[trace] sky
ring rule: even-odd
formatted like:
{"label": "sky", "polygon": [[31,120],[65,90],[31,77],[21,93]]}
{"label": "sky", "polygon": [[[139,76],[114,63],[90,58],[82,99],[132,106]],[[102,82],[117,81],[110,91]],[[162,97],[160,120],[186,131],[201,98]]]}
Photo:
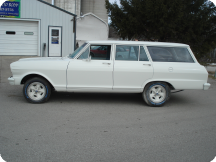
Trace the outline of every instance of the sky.
{"label": "sky", "polygon": [[[116,1],[118,5],[119,4],[120,6],[120,0],[113,0],[109,0],[110,3],[114,3]],[[216,1],[216,0],[215,0],[215,1]]]}

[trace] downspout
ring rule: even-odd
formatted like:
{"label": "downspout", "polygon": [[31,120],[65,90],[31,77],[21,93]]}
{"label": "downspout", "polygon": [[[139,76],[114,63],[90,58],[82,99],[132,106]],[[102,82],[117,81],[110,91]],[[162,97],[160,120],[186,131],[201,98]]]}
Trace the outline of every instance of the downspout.
{"label": "downspout", "polygon": [[77,16],[74,16],[74,26],[75,24],[74,29],[74,52],[76,48],[76,24]]}
{"label": "downspout", "polygon": [[52,5],[54,5],[55,1],[56,0],[52,0]]}

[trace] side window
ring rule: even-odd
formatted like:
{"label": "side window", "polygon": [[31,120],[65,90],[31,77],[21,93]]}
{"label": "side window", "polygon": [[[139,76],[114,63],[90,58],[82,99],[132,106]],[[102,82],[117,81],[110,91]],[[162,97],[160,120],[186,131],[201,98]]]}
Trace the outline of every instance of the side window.
{"label": "side window", "polygon": [[139,61],[149,61],[148,57],[147,56],[143,46],[141,46],[140,49],[140,56]]}
{"label": "side window", "polygon": [[87,59],[89,56],[89,48],[87,48],[79,57],[78,59]]}
{"label": "side window", "polygon": [[93,45],[90,47],[90,51],[91,59],[94,60],[110,60],[111,45]]}
{"label": "side window", "polygon": [[187,48],[175,48],[176,55],[178,63],[179,62],[194,62],[194,61],[189,52]]}
{"label": "side window", "polygon": [[119,60],[134,61],[138,61],[139,47],[140,46],[133,46],[121,45],[117,45],[116,48],[116,53],[115,60]]}
{"label": "side window", "polygon": [[176,59],[174,54],[173,53],[172,48],[162,47],[148,47],[149,52],[153,61],[158,62],[176,62]]}
{"label": "side window", "polygon": [[158,62],[194,62],[194,61],[189,53],[187,48],[183,47],[152,47],[148,47],[149,52],[153,61]]}

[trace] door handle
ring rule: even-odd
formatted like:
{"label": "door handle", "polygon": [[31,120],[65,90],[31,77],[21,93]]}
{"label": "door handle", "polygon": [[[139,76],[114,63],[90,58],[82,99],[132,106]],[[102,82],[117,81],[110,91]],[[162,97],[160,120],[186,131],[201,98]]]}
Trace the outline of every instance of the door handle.
{"label": "door handle", "polygon": [[104,64],[111,65],[111,63],[102,63]]}
{"label": "door handle", "polygon": [[151,64],[142,64],[145,66],[151,66]]}

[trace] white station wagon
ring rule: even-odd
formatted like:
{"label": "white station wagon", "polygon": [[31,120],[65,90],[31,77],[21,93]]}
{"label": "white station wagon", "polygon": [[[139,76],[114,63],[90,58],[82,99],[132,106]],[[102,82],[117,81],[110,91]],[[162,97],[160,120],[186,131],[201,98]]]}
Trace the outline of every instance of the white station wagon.
{"label": "white station wagon", "polygon": [[40,103],[47,102],[53,89],[58,92],[100,92],[123,93],[141,93],[145,102],[151,106],[162,106],[169,100],[171,91],[172,90],[196,89],[207,90],[211,86],[207,82],[208,74],[205,68],[198,63],[189,46],[185,44],[170,43],[152,42],[120,41],[90,41],[85,43],[73,53],[65,57],[60,58],[46,57],[21,59],[11,64],[11,69],[13,76],[8,78],[10,85],[19,85],[24,84],[23,93],[26,100],[32,103]]}

